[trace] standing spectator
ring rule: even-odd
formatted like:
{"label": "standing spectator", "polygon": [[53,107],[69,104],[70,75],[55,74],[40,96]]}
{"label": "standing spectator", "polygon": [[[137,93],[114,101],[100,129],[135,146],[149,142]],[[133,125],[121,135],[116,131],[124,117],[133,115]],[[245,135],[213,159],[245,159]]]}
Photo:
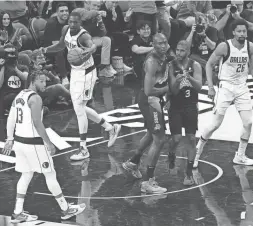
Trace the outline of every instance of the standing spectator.
{"label": "standing spectator", "polygon": [[216,47],[216,45],[218,42],[218,31],[213,27],[209,26],[207,22],[207,18],[204,16],[199,16],[199,21],[197,25],[194,24],[190,33],[186,40],[188,41],[190,46],[191,46],[191,54],[190,58],[198,62],[204,69],[208,59],[209,58]]}
{"label": "standing spectator", "polygon": [[[66,25],[68,24],[69,12],[69,11],[68,7],[66,3],[59,3],[57,6],[57,14],[55,17],[51,17],[48,21],[45,28],[44,35],[44,46],[46,47],[56,43],[59,41],[62,34],[62,28]],[[62,80],[62,84],[65,85],[69,84],[69,81],[67,75],[67,70],[66,65],[67,63],[65,54],[65,50],[61,51],[55,55],[54,54],[55,59],[55,63],[58,70],[60,74],[60,76]]]}
{"label": "standing spectator", "polygon": [[[103,17],[103,21],[105,25],[107,31],[107,35],[113,40],[113,47],[119,49],[118,52],[119,55],[124,57],[129,56],[130,56],[131,52],[129,38],[127,34],[123,33],[124,28],[126,27],[125,24],[124,17],[121,9],[117,4],[115,1],[105,1],[105,3],[101,6],[100,10],[105,11],[106,13],[106,17]],[[132,70],[132,69],[124,64],[124,71],[126,72]]]}
{"label": "standing spectator", "polygon": [[134,64],[134,68],[135,72],[140,79],[143,79],[143,64],[148,53],[152,50],[153,50],[152,42],[151,29],[151,25],[146,21],[139,21],[137,25],[136,26],[138,35],[135,36],[132,41],[132,52],[134,53],[133,58]]}
{"label": "standing spectator", "polygon": [[211,0],[195,1],[189,0],[184,0],[182,4],[180,5],[177,16],[177,19],[184,21],[187,27],[191,27],[195,22],[195,17],[199,15],[200,14],[211,14],[212,12],[212,5]]}
{"label": "standing spectator", "polygon": [[[247,23],[249,27],[248,34],[248,39],[249,41],[253,41],[253,23],[249,21],[253,20],[252,16],[252,12],[253,11],[244,9],[244,2],[243,0],[239,0],[235,1],[233,0],[230,2],[232,3],[227,5],[227,7],[225,11],[220,17],[217,23],[216,24],[216,29],[221,33],[221,37],[227,40],[233,38],[232,30],[231,26],[233,21],[237,19],[244,19]],[[234,10],[235,11],[231,10],[231,6],[233,6]]]}
{"label": "standing spectator", "polygon": [[[102,47],[101,56],[101,62],[99,74],[100,77],[111,77],[115,75],[117,73],[113,68],[110,63],[111,53],[111,39],[107,36],[106,35],[107,32],[104,24],[102,18],[102,14],[105,18],[106,14],[104,11],[99,11],[100,7],[100,2],[98,1],[87,1],[85,5],[85,8],[78,8],[72,11],[80,13],[82,17],[82,22],[83,28],[87,30],[92,37],[92,40],[96,46],[97,47]],[[90,14],[86,11],[91,11]]]}

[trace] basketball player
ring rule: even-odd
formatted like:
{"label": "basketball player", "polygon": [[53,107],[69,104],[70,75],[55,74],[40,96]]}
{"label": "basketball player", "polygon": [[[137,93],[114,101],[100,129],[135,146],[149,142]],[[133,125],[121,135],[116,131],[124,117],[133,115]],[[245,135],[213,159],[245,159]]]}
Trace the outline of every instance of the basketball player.
{"label": "basketball player", "polygon": [[184,127],[187,141],[187,150],[188,160],[187,165],[186,176],[183,183],[185,185],[193,185],[194,181],[192,175],[193,164],[196,153],[196,139],[195,135],[197,130],[198,122],[198,93],[201,89],[202,85],[202,71],[201,67],[199,63],[193,60],[188,57],[190,53],[190,46],[188,42],[183,40],[177,44],[176,53],[176,59],[170,63],[169,76],[169,82],[171,93],[170,99],[169,118],[169,124],[172,137],[171,138],[168,159],[169,157],[169,166],[172,170],[175,165],[175,152],[178,145],[182,137],[182,127]]}
{"label": "basketball player", "polygon": [[3,153],[7,155],[11,153],[12,147],[15,151],[16,155],[16,163],[15,170],[21,173],[21,176],[17,184],[17,193],[15,209],[11,221],[15,223],[25,222],[37,220],[37,216],[29,214],[23,210],[24,199],[29,185],[34,173],[35,172],[44,174],[48,188],[54,196],[62,211],[61,219],[66,220],[80,213],[85,209],[85,205],[76,205],[68,204],[63,196],[61,188],[57,181],[52,156],[55,152],[55,148],[48,136],[42,122],[42,100],[38,93],[45,91],[46,81],[46,76],[40,71],[34,71],[30,76],[30,83],[29,88],[22,91],[17,95],[12,104],[7,123],[7,140],[3,149]]}
{"label": "basketball player", "polygon": [[253,160],[248,158],[245,154],[251,132],[252,122],[252,107],[250,93],[246,81],[249,74],[253,74],[252,68],[253,66],[253,44],[247,41],[248,24],[242,19],[237,19],[232,24],[232,29],[234,38],[225,42],[220,43],[209,59],[206,66],[206,72],[209,90],[208,93],[209,98],[213,99],[216,93],[213,85],[212,76],[212,71],[215,64],[220,61],[220,68],[218,78],[220,80],[218,92],[217,92],[214,110],[210,124],[207,128],[205,128],[201,136],[197,145],[197,153],[195,158],[194,167],[198,167],[198,160],[203,150],[204,146],[215,130],[219,128],[224,118],[227,109],[230,105],[233,102],[241,118],[243,125],[239,146],[234,158],[233,162],[237,164],[248,165],[253,165]]}
{"label": "basketball player", "polygon": [[135,155],[129,160],[122,164],[123,168],[131,172],[134,177],[141,179],[142,175],[138,168],[139,166],[140,160],[146,148],[150,146],[147,159],[147,175],[145,181],[141,183],[141,191],[149,193],[163,193],[167,191],[167,189],[159,186],[155,180],[154,173],[156,165],[165,141],[165,123],[161,103],[163,96],[170,90],[167,84],[168,74],[168,59],[166,56],[169,46],[166,38],[163,34],[159,33],[153,36],[153,40],[154,50],[148,54],[144,64],[144,71],[145,75],[144,82],[144,88],[140,91],[138,99],[138,104],[145,121],[145,127],[147,128],[147,132],[140,142],[140,144]]}
{"label": "basketball player", "polygon": [[[108,147],[112,146],[116,140],[121,127],[120,125],[116,124],[113,125],[107,122],[96,112],[92,109],[87,106],[87,102],[91,99],[93,91],[97,78],[97,73],[92,55],[91,57],[81,65],[77,66],[71,65],[70,92],[75,112],[77,116],[78,123],[80,136],[80,152],[71,156],[71,160],[82,160],[89,157],[90,155],[86,146],[86,139],[88,127],[88,119],[89,119],[101,125],[105,130],[109,132],[110,139],[109,137]],[[60,40],[57,44],[50,46],[46,48],[42,48],[42,52],[47,53],[54,53],[67,47],[68,50],[78,47],[85,49],[85,54],[89,53],[93,54],[96,50],[96,46],[92,41],[91,37],[87,31],[81,27],[81,18],[80,14],[76,12],[71,12],[68,23],[69,25],[64,26],[62,32],[62,36]]]}

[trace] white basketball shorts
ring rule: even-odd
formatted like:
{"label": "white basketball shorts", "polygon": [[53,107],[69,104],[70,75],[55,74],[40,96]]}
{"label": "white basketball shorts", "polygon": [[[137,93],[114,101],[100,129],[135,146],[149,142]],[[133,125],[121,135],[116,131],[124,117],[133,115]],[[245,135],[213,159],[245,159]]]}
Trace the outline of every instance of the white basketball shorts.
{"label": "white basketball shorts", "polygon": [[51,172],[55,170],[53,160],[49,152],[45,146],[43,145],[38,145],[26,144],[15,141],[14,144],[13,149],[15,150],[16,158],[16,163],[15,170],[20,173],[27,172],[47,173]]}
{"label": "white basketball shorts", "polygon": [[237,85],[229,83],[225,81],[221,81],[217,92],[216,94],[215,101],[214,113],[217,112],[218,114],[225,115],[227,108],[232,104],[230,103],[234,103],[235,107],[236,107],[237,111],[243,111],[252,110],[252,106],[250,93],[248,87],[246,83],[244,84]]}

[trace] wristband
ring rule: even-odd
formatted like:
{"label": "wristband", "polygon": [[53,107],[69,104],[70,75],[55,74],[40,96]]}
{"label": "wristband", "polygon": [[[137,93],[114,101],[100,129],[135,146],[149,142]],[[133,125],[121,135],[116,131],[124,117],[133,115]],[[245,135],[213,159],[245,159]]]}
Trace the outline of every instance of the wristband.
{"label": "wristband", "polygon": [[13,136],[12,138],[7,138],[6,141],[14,141],[14,140]]}

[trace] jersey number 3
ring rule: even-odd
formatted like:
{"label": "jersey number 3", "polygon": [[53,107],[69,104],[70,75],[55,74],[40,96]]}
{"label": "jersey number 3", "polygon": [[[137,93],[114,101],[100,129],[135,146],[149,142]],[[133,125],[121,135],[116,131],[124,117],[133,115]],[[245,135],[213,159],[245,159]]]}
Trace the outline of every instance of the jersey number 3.
{"label": "jersey number 3", "polygon": [[244,72],[245,68],[245,65],[247,64],[238,64],[237,67],[236,71],[237,73]]}
{"label": "jersey number 3", "polygon": [[191,94],[190,91],[191,90],[186,90],[185,93],[185,97],[188,98],[189,98]]}
{"label": "jersey number 3", "polygon": [[16,123],[22,123],[23,121],[23,112],[21,108],[17,108],[16,107],[17,111]]}

